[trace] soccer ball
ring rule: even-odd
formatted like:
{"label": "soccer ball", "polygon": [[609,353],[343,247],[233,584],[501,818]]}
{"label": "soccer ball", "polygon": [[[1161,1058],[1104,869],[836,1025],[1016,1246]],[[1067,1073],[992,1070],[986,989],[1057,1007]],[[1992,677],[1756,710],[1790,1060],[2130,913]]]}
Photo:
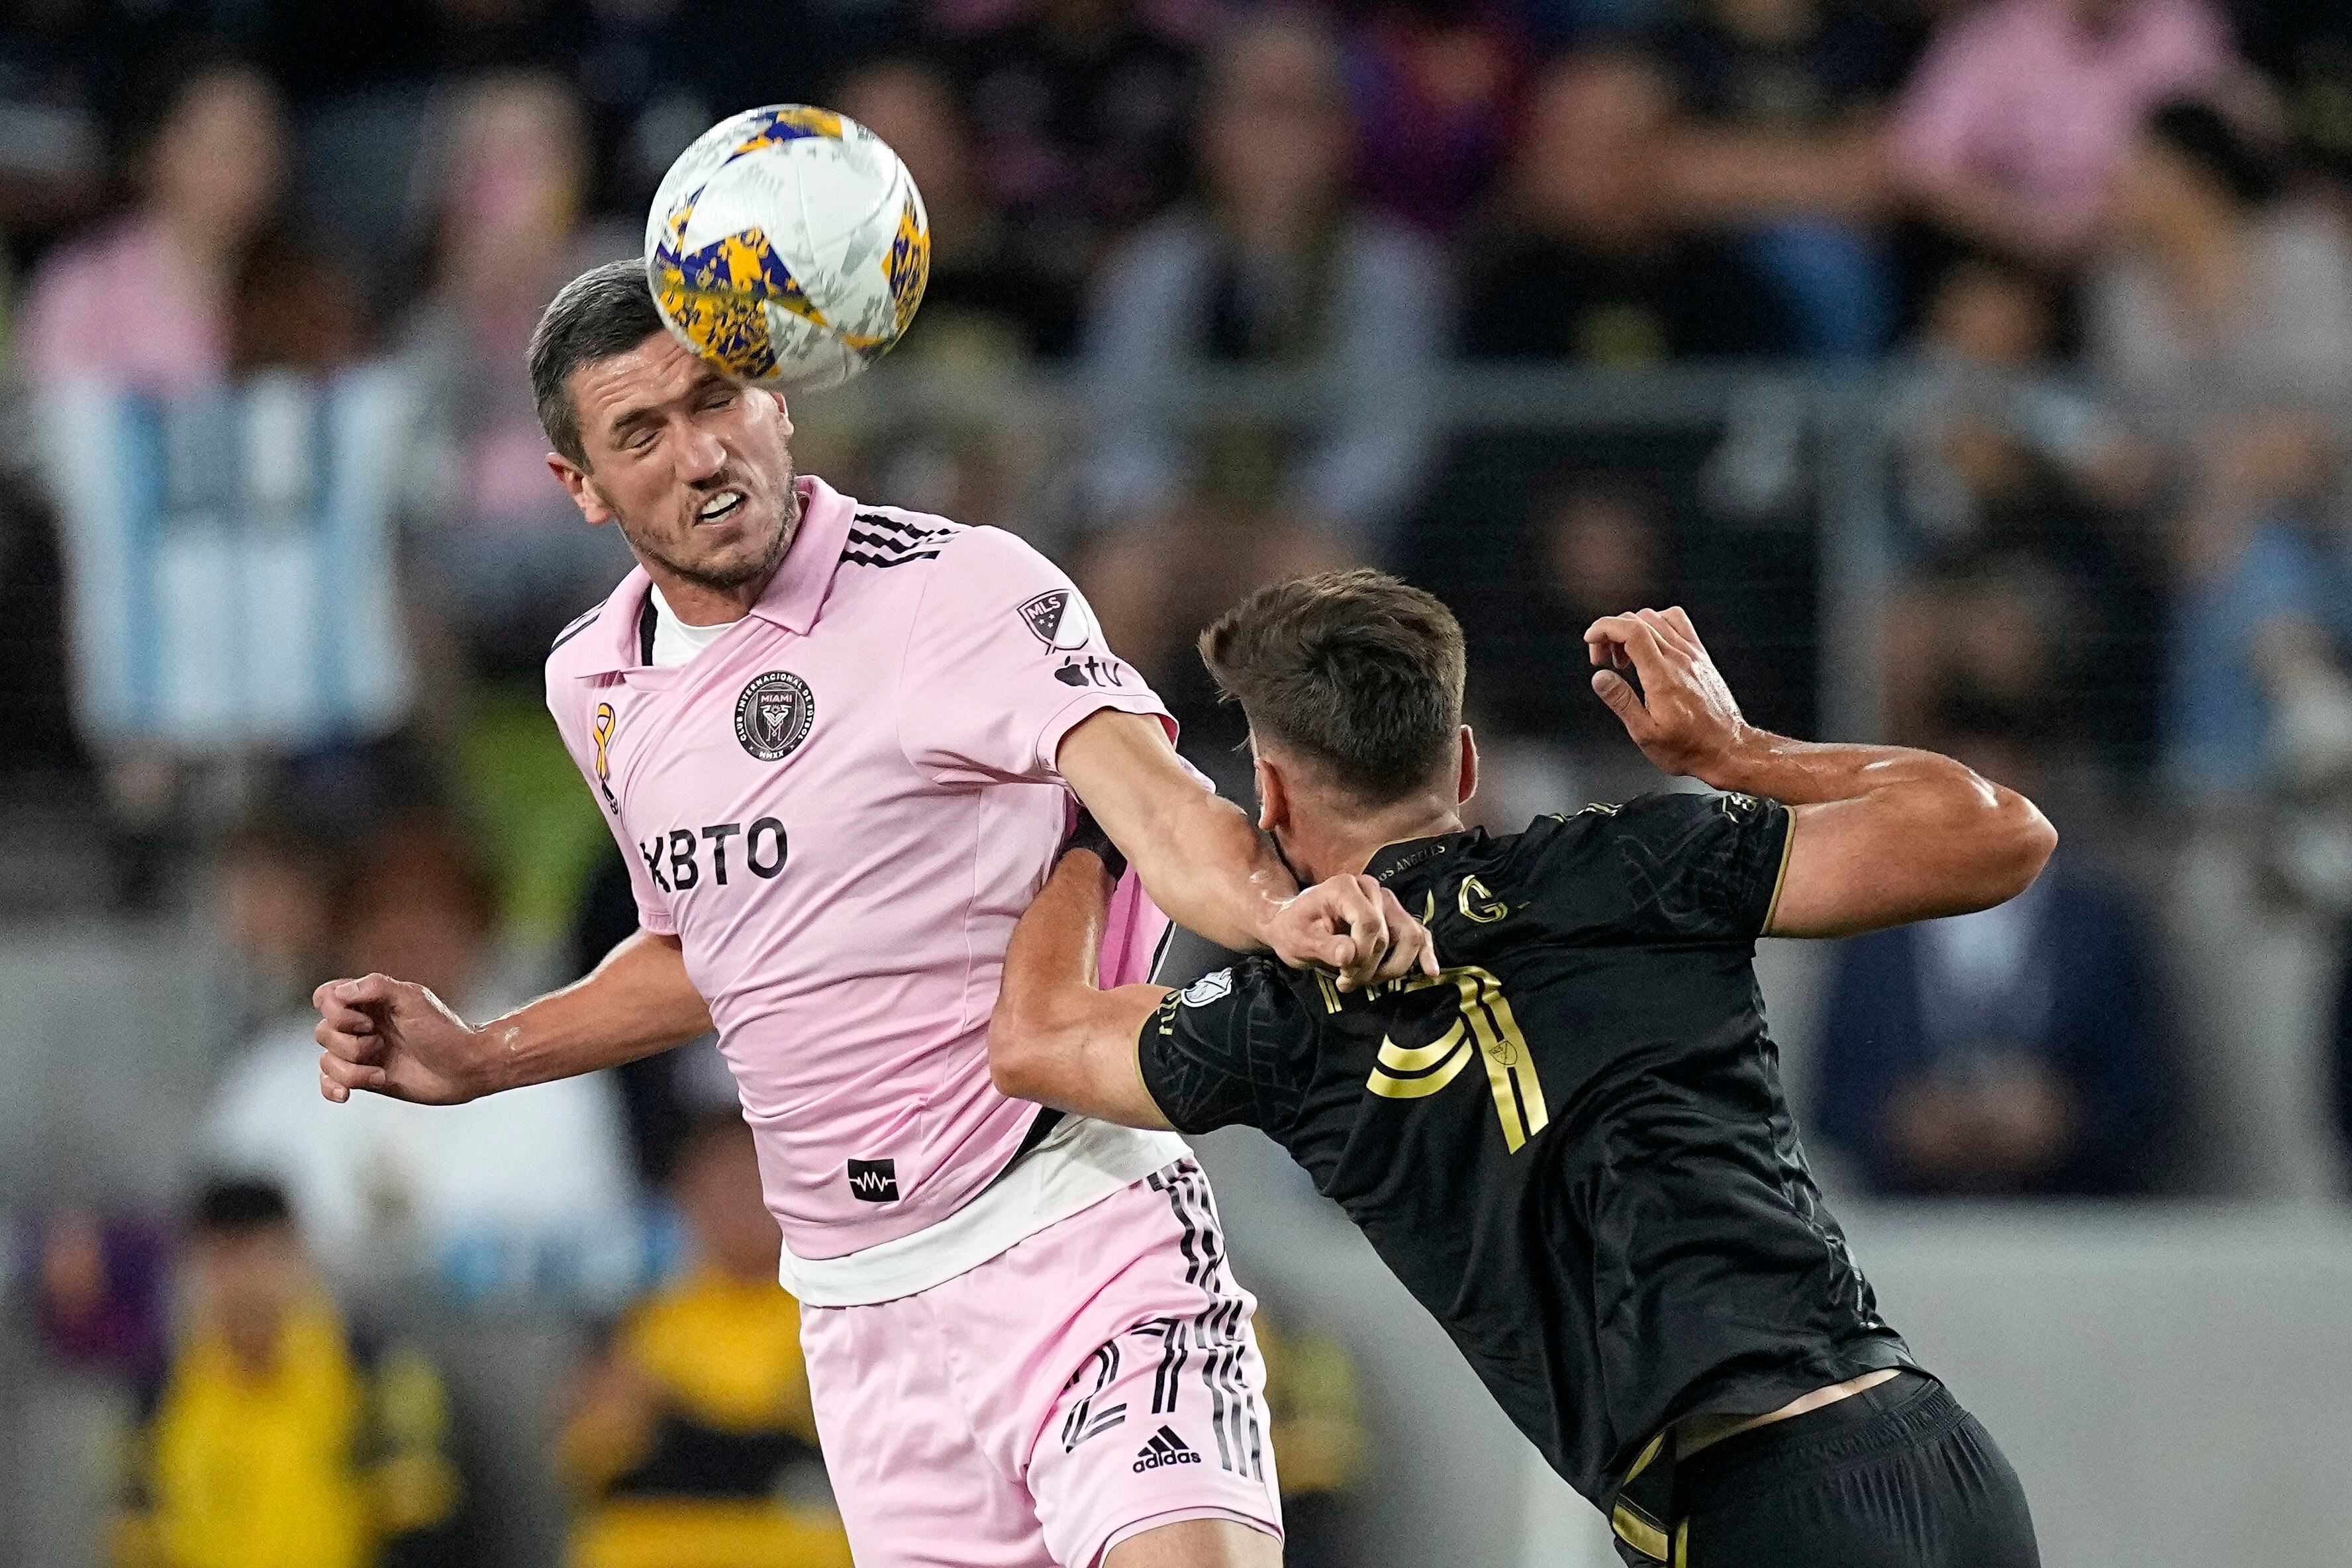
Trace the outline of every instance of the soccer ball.
{"label": "soccer ball", "polygon": [[916,313],[927,279],[930,241],[925,210],[909,174],[886,142],[849,118],[820,108],[788,103],[744,111],[706,131],[672,165],[654,199],[646,228],[646,257],[649,281],[664,321],[684,346],[738,381],[784,391],[817,390],[846,382],[898,341]]}

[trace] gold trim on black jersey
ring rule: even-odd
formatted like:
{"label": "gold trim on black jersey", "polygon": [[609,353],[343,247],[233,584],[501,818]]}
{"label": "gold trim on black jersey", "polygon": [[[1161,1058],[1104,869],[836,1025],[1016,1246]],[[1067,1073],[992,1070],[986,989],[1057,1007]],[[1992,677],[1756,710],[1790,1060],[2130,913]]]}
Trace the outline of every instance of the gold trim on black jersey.
{"label": "gold trim on black jersey", "polygon": [[1786,816],[1781,854],[1771,897],[1760,930],[1761,934],[1770,934],[1785,886],[1792,852],[1795,826],[1794,807],[1783,805]]}
{"label": "gold trim on black jersey", "polygon": [[1644,1447],[1622,1483],[1611,1511],[1611,1524],[1614,1532],[1634,1550],[1660,1563],[1668,1562],[1670,1542],[1665,1525],[1654,1510],[1624,1495],[1663,1453],[1667,1434],[1661,1430]]}

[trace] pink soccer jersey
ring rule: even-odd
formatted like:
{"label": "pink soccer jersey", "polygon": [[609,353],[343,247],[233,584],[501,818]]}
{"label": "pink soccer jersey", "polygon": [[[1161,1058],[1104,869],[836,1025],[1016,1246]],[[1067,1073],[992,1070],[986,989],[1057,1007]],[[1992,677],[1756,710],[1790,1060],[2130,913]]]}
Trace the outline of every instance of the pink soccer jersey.
{"label": "pink soccer jersey", "polygon": [[[1072,809],[1055,762],[1064,734],[1104,708],[1168,718],[1159,699],[1106,646],[1084,601],[1061,572],[1012,534],[858,503],[803,477],[803,519],[777,576],[751,612],[682,667],[648,665],[648,578],[640,568],[561,637],[548,662],[548,704],[627,857],[644,928],[679,936],[688,970],[709,1004],[759,1147],[767,1204],[785,1234],[787,1281],[823,1302],[823,1286],[793,1278],[793,1261],[876,1257],[959,1212],[1009,1163],[1040,1112],[989,1083],[985,1036],[1011,930],[1042,884]],[[1076,1134],[1085,1152],[1033,1205],[1073,1206],[1073,1179],[1109,1191],[1166,1163],[1168,1145],[1096,1123]],[[1140,979],[1165,921],[1132,887],[1122,889],[1105,955],[1107,978]],[[844,1288],[832,1300],[887,1299],[891,1289]]]}

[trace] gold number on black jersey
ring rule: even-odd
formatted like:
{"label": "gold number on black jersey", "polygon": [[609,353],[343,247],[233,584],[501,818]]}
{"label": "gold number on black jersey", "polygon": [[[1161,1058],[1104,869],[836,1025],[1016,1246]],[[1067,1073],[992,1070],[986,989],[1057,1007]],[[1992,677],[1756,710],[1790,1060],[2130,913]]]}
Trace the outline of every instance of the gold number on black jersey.
{"label": "gold number on black jersey", "polygon": [[1548,1125],[1548,1109],[1527,1043],[1497,978],[1485,968],[1467,966],[1444,971],[1438,977],[1413,976],[1400,984],[1400,990],[1410,991],[1451,984],[1459,992],[1459,1015],[1441,1037],[1423,1047],[1402,1047],[1384,1037],[1366,1087],[1373,1093],[1390,1099],[1418,1099],[1440,1092],[1463,1071],[1475,1053],[1483,1059],[1508,1152],[1515,1152]]}

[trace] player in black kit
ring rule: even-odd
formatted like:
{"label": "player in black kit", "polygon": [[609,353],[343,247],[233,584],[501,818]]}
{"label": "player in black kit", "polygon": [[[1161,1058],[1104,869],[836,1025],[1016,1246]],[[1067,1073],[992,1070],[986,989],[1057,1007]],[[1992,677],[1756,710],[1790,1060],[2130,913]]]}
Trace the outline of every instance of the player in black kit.
{"label": "player in black kit", "polygon": [[1360,875],[1361,893],[1427,925],[1444,970],[1360,992],[1255,958],[1172,994],[1154,985],[1096,990],[1091,967],[1109,886],[1104,844],[1068,852],[1012,940],[990,1047],[999,1087],[1067,1110],[1195,1132],[1241,1121],[1263,1128],[1346,1210],[1553,1468],[1611,1518],[1627,1562],[1706,1568],[2032,1568],[2039,1557],[2021,1484],[1996,1446],[1885,1323],[1806,1166],[1782,1093],[1751,961],[1758,935],[1827,936],[1983,908],[2016,895],[2039,873],[2055,837],[2033,805],[1945,757],[1905,749],[1801,744],[1749,728],[1679,609],[1606,617],[1588,631],[1596,689],[1656,764],[1731,794],[1663,794],[1550,817],[1507,837],[1462,828],[1477,759],[1460,716],[1465,662],[1459,626],[1436,599],[1379,574],[1354,571],[1262,590],[1202,636],[1203,658],[1249,721],[1265,828],[1304,879]]}

